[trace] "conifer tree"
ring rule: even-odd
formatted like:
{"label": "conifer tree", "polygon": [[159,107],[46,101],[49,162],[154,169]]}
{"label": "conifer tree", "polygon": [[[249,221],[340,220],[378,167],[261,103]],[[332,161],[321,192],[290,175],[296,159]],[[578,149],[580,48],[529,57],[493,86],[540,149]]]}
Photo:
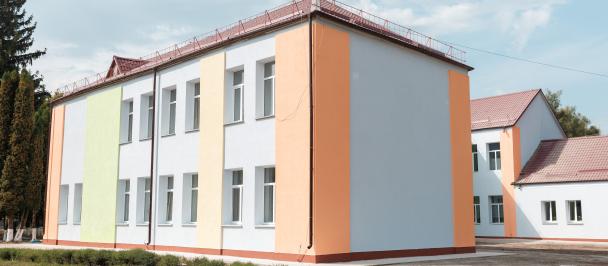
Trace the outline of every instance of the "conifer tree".
{"label": "conifer tree", "polygon": [[11,70],[15,70],[21,67],[25,67],[30,64],[36,59],[45,54],[46,50],[29,51],[34,42],[33,35],[36,25],[31,15],[27,15],[23,7],[27,0],[0,0],[0,74]]}
{"label": "conifer tree", "polygon": [[14,112],[10,136],[10,151],[4,163],[0,180],[0,207],[6,214],[8,227],[6,241],[13,241],[13,224],[15,216],[19,214],[20,209],[23,205],[24,201],[24,184],[31,176],[31,143],[34,123],[34,85],[30,74],[24,70],[21,73],[17,90],[15,95]]}
{"label": "conifer tree", "polygon": [[18,87],[19,77],[18,73],[15,71],[5,72],[0,81],[0,172],[3,167],[3,163],[9,151],[10,130],[13,116],[13,104],[16,88]]}

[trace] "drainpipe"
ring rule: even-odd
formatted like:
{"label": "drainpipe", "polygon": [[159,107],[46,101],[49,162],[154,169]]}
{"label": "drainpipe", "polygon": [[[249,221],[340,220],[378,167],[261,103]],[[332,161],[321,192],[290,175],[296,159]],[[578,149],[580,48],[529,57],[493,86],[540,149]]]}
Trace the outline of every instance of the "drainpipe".
{"label": "drainpipe", "polygon": [[313,128],[314,124],[313,115],[313,61],[313,43],[312,39],[313,35],[312,28],[312,14],[314,10],[314,3],[310,11],[308,20],[309,26],[309,96],[310,100],[309,104],[310,112],[310,134],[309,167],[309,227],[308,244],[307,249],[311,249],[313,245],[313,180],[313,144],[314,138],[313,134],[314,132]]}
{"label": "drainpipe", "polygon": [[157,69],[155,66],[154,70],[153,81],[153,93],[152,95],[154,107],[153,109],[152,118],[151,146],[150,169],[150,203],[148,213],[149,217],[148,218],[148,237],[147,241],[145,245],[149,246],[151,242],[152,233],[153,217],[153,202],[152,202],[154,190],[154,158],[155,152],[154,154],[155,148],[155,127],[157,107],[156,104],[156,85],[157,73]]}

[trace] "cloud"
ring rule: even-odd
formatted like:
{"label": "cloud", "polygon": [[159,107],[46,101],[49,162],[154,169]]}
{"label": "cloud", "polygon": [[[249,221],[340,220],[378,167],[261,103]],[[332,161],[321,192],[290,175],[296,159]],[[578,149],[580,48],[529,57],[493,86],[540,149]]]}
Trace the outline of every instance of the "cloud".
{"label": "cloud", "polygon": [[455,3],[451,1],[412,1],[366,0],[351,0],[347,2],[353,6],[405,26],[432,36],[438,36],[462,33],[480,33],[486,31],[496,31],[513,39],[511,45],[518,50],[523,49],[534,32],[549,23],[553,13],[554,7],[565,3],[565,0],[536,0],[526,1],[522,0],[504,1],[476,0],[463,1]]}

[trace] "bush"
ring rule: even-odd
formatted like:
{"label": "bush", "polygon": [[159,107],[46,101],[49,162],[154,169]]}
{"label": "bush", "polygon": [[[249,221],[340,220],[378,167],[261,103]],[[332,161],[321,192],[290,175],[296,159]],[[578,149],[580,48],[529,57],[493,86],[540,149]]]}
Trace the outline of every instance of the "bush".
{"label": "bush", "polygon": [[[227,264],[218,260],[209,260],[206,258],[198,258],[190,260],[171,255],[159,255],[140,249],[136,249],[121,251],[99,250],[88,249],[74,250],[62,250],[58,249],[52,250],[23,249],[7,248],[0,248],[0,261],[14,261],[24,263],[39,263],[43,265],[94,265],[137,265],[152,266],[156,265],[167,266],[179,266],[183,265],[190,266],[226,266]],[[254,266],[253,264],[236,262],[231,266]]]}

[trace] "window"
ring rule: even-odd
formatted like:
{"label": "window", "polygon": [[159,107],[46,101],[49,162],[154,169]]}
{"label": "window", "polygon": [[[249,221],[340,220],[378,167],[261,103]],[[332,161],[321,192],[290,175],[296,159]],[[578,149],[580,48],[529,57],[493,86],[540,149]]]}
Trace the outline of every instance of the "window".
{"label": "window", "polygon": [[128,143],[132,142],[133,128],[133,100],[122,101],[121,121],[121,125],[120,142],[123,143]]}
{"label": "window", "polygon": [[171,175],[166,178],[165,204],[166,202],[164,222],[170,222],[172,221],[173,209],[173,195],[174,179]]}
{"label": "window", "polygon": [[198,176],[197,172],[192,174],[185,174],[183,181],[182,209],[182,222],[185,224],[192,224],[197,222],[198,188]]}
{"label": "window", "polygon": [[194,223],[197,222],[197,212],[198,192],[198,174],[194,174],[191,178],[191,199],[190,204],[191,202],[190,209],[190,222]]}
{"label": "window", "polygon": [[481,220],[480,213],[481,208],[480,207],[480,200],[479,196],[474,196],[474,223],[476,224],[480,224]]}
{"label": "window", "polygon": [[580,200],[569,200],[571,201],[567,201],[568,210],[568,221],[571,223],[580,223],[583,221],[582,210],[582,204]]}
{"label": "window", "polygon": [[501,160],[500,147],[500,143],[489,143],[488,146],[490,162],[490,170],[501,170]]}
{"label": "window", "polygon": [[243,170],[236,170],[232,172],[232,185],[231,189],[232,193],[232,217],[231,221],[234,223],[241,223],[242,205],[243,183]]}
{"label": "window", "polygon": [[154,95],[142,95],[141,99],[140,114],[141,112],[140,127],[140,140],[144,140],[152,138],[154,123]]}
{"label": "window", "polygon": [[169,91],[169,118],[168,116],[169,121],[168,130],[167,134],[170,135],[176,134],[175,133],[176,111],[176,90],[174,89]]}
{"label": "window", "polygon": [[195,83],[194,88],[194,93],[193,114],[193,130],[198,130],[200,125],[200,83]]}
{"label": "window", "polygon": [[131,191],[130,180],[119,180],[119,190],[120,196],[118,200],[119,205],[117,209],[118,213],[118,222],[123,223],[128,223],[129,221],[130,209],[129,207],[130,203],[130,193]]}
{"label": "window", "polygon": [[557,221],[556,212],[556,202],[554,201],[544,201],[540,204],[542,204],[543,212],[543,221],[546,223],[553,223]]}
{"label": "window", "polygon": [[144,180],[143,195],[144,201],[143,199],[144,204],[143,215],[143,222],[148,223],[150,220],[150,214],[149,214],[151,203],[151,179],[149,178],[145,178]]}
{"label": "window", "polygon": [[265,168],[264,171],[264,217],[263,222],[269,224],[274,223],[274,213],[275,191],[275,168],[274,167],[270,168]]}
{"label": "window", "polygon": [[69,189],[69,185],[61,185],[60,188],[59,212],[58,221],[59,224],[67,224],[68,216],[68,207]]}
{"label": "window", "polygon": [[500,224],[504,223],[503,197],[501,196],[491,196],[489,197],[490,205],[490,209],[491,217],[490,222],[493,224]]}
{"label": "window", "polygon": [[244,84],[243,86],[244,78],[244,71],[240,70],[233,73],[233,122],[239,122],[243,120],[243,94]]}
{"label": "window", "polygon": [[80,224],[81,220],[82,200],[82,183],[78,183],[74,185],[74,201],[73,224],[77,225]]}
{"label": "window", "polygon": [[263,103],[264,107],[263,112],[264,117],[270,116],[274,115],[274,98],[275,76],[275,62],[272,62],[264,64],[264,80]]}
{"label": "window", "polygon": [[473,166],[473,170],[474,172],[478,172],[478,153],[477,146],[478,145],[474,144],[472,146],[472,154]]}

